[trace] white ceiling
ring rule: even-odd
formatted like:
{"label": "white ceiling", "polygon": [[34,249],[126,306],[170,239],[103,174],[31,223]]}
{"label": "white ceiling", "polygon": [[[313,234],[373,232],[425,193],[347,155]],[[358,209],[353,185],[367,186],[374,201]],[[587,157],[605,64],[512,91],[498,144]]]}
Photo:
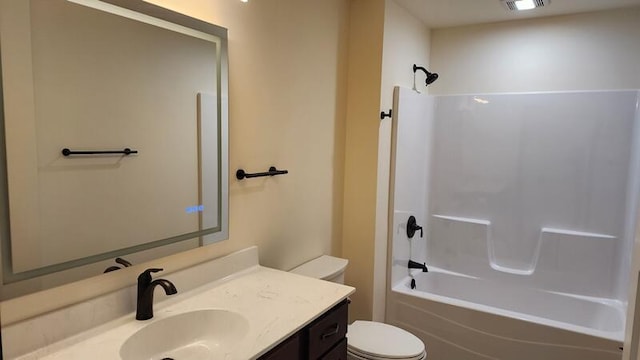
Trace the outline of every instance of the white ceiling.
{"label": "white ceiling", "polygon": [[396,0],[396,2],[419,18],[430,28],[437,28],[512,20],[569,14],[635,6],[640,6],[640,0],[551,0],[551,4],[542,8],[524,11],[507,11],[498,0]]}

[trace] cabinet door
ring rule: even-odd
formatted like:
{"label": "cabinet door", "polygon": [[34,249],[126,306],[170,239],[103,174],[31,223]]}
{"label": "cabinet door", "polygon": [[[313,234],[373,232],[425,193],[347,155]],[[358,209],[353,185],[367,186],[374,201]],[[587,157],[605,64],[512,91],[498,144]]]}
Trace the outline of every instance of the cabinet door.
{"label": "cabinet door", "polygon": [[337,345],[321,358],[321,360],[347,360],[347,339],[343,338]]}
{"label": "cabinet door", "polygon": [[328,312],[321,318],[309,326],[308,337],[308,349],[309,359],[318,359],[336,344],[341,341],[346,336],[347,329],[348,305],[345,301]]}

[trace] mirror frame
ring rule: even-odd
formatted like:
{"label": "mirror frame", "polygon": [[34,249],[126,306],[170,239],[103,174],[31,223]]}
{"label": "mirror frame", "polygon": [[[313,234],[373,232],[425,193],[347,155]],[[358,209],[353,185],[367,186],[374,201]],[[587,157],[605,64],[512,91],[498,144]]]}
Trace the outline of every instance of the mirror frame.
{"label": "mirror frame", "polygon": [[[218,73],[216,87],[218,95],[218,152],[219,174],[218,203],[220,218],[220,226],[128,247],[18,273],[13,273],[11,257],[11,238],[9,214],[6,147],[4,118],[4,99],[2,73],[0,71],[0,146],[2,150],[0,154],[0,229],[2,286],[33,280],[37,281],[39,277],[56,273],[135,253],[200,237],[198,247],[228,239],[228,181],[228,50],[227,29],[141,0],[65,0],[84,6],[95,8],[112,5],[141,14],[143,16],[148,16],[214,36],[220,40],[215,42],[217,60],[216,64]],[[79,280],[74,278],[52,286]],[[46,286],[35,291],[46,290]],[[0,58],[0,70],[2,65]]]}

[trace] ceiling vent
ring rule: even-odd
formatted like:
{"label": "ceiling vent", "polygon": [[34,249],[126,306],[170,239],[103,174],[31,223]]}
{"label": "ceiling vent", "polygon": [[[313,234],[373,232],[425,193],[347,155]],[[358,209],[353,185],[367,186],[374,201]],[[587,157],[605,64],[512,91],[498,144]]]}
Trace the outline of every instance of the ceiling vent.
{"label": "ceiling vent", "polygon": [[549,6],[551,0],[501,0],[501,2],[505,8],[511,11],[517,11],[528,10],[542,7]]}

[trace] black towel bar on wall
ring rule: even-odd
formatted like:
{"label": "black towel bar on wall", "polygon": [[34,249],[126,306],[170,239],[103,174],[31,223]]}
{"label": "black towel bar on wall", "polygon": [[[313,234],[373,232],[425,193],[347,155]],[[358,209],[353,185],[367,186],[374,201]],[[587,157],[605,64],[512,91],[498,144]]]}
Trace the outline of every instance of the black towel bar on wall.
{"label": "black towel bar on wall", "polygon": [[80,150],[82,151],[75,150],[71,150],[67,148],[63,148],[61,152],[63,156],[78,155],[94,155],[99,154],[97,155],[106,154],[123,154],[125,155],[136,154],[139,152],[136,150],[131,150],[130,148],[126,148],[122,150]]}
{"label": "black towel bar on wall", "polygon": [[239,181],[240,180],[247,178],[261,177],[288,174],[288,170],[277,170],[275,166],[271,166],[267,172],[255,173],[247,173],[242,169],[238,169],[236,172],[236,177]]}

